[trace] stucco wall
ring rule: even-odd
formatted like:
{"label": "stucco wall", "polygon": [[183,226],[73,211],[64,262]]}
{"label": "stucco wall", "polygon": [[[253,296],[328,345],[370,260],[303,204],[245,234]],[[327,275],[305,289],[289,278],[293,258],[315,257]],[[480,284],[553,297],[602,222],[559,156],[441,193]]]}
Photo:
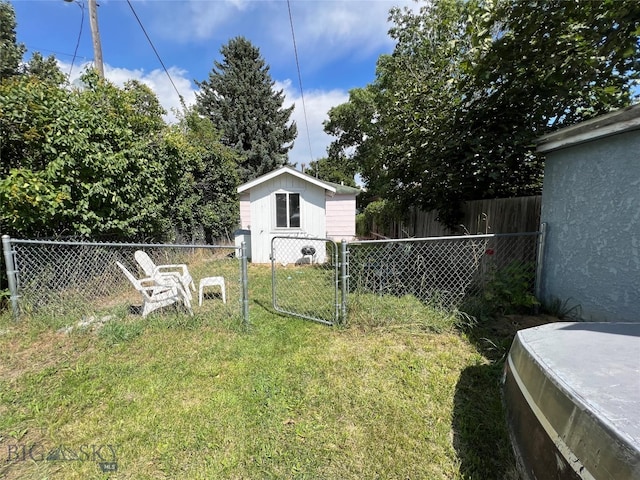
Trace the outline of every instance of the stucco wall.
{"label": "stucco wall", "polygon": [[640,130],[635,130],[560,149],[547,153],[542,201],[541,221],[548,223],[541,284],[542,299],[548,302],[554,297],[571,305],[580,305],[583,318],[587,320],[640,322]]}

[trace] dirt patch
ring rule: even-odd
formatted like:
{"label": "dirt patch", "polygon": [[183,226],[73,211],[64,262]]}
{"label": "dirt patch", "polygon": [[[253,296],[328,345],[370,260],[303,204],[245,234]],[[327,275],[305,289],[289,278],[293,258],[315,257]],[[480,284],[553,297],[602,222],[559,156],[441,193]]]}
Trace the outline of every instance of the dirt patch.
{"label": "dirt patch", "polygon": [[47,331],[41,333],[32,341],[16,338],[12,341],[0,344],[3,350],[0,356],[0,380],[11,381],[25,374],[41,371],[46,368],[55,367],[64,361],[73,363],[78,355],[91,347],[88,341],[72,337],[64,333]]}
{"label": "dirt patch", "polygon": [[549,315],[507,315],[483,321],[482,327],[492,334],[498,337],[509,337],[514,336],[520,330],[535,327],[541,325],[561,321],[557,318]]}

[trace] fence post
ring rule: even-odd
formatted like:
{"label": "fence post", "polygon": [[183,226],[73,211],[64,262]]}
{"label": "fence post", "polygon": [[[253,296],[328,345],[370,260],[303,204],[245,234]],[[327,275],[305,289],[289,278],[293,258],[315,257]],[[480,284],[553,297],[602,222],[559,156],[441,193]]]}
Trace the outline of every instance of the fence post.
{"label": "fence post", "polygon": [[10,293],[10,298],[14,320],[18,320],[19,316],[18,299],[18,293],[15,266],[13,252],[11,246],[11,240],[9,235],[3,235],[2,240],[3,250],[7,276],[8,285]]}
{"label": "fence post", "polygon": [[346,323],[347,308],[348,294],[349,289],[348,288],[348,257],[347,253],[348,245],[344,238],[341,242],[341,291],[341,306],[340,323]]}
{"label": "fence post", "polygon": [[540,229],[538,241],[538,245],[536,259],[536,273],[534,290],[535,296],[538,301],[542,301],[541,297],[543,265],[545,245],[547,225],[545,221],[540,225]]}
{"label": "fence post", "polygon": [[241,259],[242,293],[242,310],[243,322],[248,325],[249,321],[249,309],[248,286],[248,275],[246,243],[243,241],[241,244]]}

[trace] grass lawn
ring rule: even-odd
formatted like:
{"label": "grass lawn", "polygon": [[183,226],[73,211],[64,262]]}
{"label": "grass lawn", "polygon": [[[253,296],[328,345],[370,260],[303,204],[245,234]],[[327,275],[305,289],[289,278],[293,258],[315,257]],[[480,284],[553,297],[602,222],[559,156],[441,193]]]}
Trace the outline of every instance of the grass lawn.
{"label": "grass lawn", "polygon": [[[0,318],[0,479],[154,479],[161,478],[192,479],[490,479],[517,478],[505,428],[499,391],[500,359],[509,347],[510,334],[455,328],[456,317],[430,310],[419,323],[413,314],[411,324],[352,322],[348,327],[331,327],[275,314],[270,307],[270,277],[266,268],[250,266],[251,326],[244,327],[224,310],[197,308],[194,318],[172,310],[152,314],[145,320],[121,310],[102,328],[59,333],[60,326],[76,322],[74,318],[29,318],[15,324],[6,313]],[[112,468],[117,464],[116,472],[102,473],[101,468]]]}

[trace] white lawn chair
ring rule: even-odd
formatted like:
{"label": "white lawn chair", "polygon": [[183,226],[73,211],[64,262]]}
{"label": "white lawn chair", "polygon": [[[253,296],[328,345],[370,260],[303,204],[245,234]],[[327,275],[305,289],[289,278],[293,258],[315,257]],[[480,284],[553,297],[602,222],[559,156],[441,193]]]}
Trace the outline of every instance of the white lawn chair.
{"label": "white lawn chair", "polygon": [[122,263],[116,262],[118,266],[141,295],[143,300],[142,315],[143,318],[156,309],[178,302],[182,302],[193,316],[190,300],[181,284],[177,279],[169,277],[163,278],[151,278],[136,279]]}
{"label": "white lawn chair", "polygon": [[145,273],[148,277],[160,279],[170,277],[178,280],[181,284],[189,300],[192,300],[191,288],[195,293],[196,289],[193,280],[185,264],[156,265],[146,252],[141,250],[137,250],[134,255],[135,259]]}

